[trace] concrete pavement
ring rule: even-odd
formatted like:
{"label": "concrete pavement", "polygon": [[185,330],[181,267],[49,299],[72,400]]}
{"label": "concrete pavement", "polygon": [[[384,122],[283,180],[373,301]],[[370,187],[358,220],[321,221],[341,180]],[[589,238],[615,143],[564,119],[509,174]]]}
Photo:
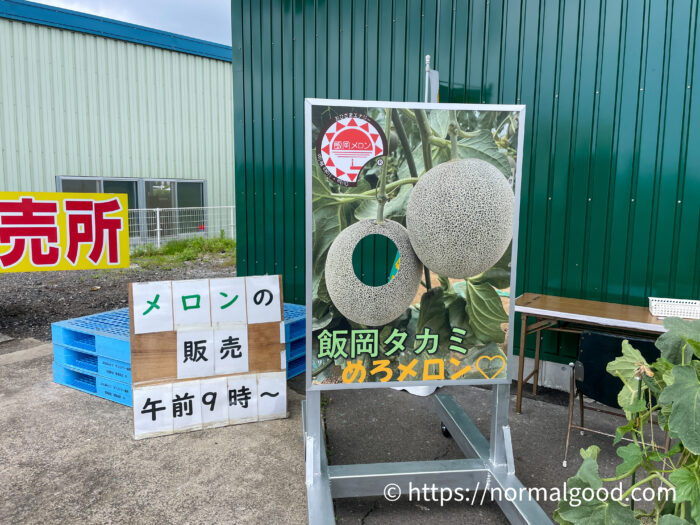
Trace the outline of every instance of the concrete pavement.
{"label": "concrete pavement", "polygon": [[130,408],[53,383],[51,375],[52,356],[28,349],[7,362],[12,352],[4,354],[6,361],[0,363],[0,488],[0,523],[7,523],[210,523],[278,523],[301,524],[307,523],[300,396],[289,390],[289,419],[242,425],[136,441],[132,440],[132,417]]}
{"label": "concrete pavement", "polygon": [[[0,343],[0,483],[0,523],[265,523],[307,523],[300,401],[303,397],[303,376],[290,382],[289,399],[290,418],[136,441],[132,440],[132,409],[52,383],[50,345],[28,345],[19,341]],[[329,393],[326,413],[328,451],[330,464],[462,458],[461,453],[453,441],[441,435],[432,400],[393,390],[366,390]],[[510,412],[517,474],[526,486],[559,487],[580,466],[579,448],[593,444],[601,446],[601,474],[610,475],[619,461],[606,437],[573,434],[568,469],[561,468],[566,414],[562,393],[525,400],[522,416]],[[482,525],[506,523],[495,502],[472,506],[459,503],[410,502],[405,498],[392,504],[381,497],[335,500],[338,524],[478,523]],[[440,391],[453,394],[487,437],[489,429],[490,390],[473,387],[447,387]],[[589,423],[611,431],[621,420],[587,412]],[[550,515],[557,504],[544,502],[543,506]]]}

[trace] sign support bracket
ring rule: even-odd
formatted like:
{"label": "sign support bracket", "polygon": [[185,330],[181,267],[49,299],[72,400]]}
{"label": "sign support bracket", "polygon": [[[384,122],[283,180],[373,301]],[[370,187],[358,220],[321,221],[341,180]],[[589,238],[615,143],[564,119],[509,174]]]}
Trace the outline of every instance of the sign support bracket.
{"label": "sign support bracket", "polygon": [[530,499],[527,489],[515,475],[510,430],[508,419],[509,385],[499,384],[492,387],[491,435],[495,437],[489,443],[451,395],[435,394],[436,412],[456,443],[468,459],[344,465],[328,465],[320,409],[320,391],[307,391],[307,400],[302,403],[307,464],[307,490],[309,521],[312,525],[334,523],[333,498],[360,497],[385,495],[386,486],[393,483],[405,497],[413,486],[414,493],[425,484],[442,488],[467,488],[483,503],[491,500],[490,489],[496,489],[496,501],[511,524],[536,525],[552,523],[536,501]]}

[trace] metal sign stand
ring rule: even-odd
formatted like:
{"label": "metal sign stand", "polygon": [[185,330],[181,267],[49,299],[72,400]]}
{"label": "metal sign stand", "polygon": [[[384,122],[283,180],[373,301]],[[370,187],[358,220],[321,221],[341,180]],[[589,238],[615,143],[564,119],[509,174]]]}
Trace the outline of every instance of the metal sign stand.
{"label": "metal sign stand", "polygon": [[[515,475],[514,460],[508,416],[510,397],[510,382],[492,385],[492,395],[490,442],[485,438],[467,415],[458,405],[452,396],[445,394],[435,394],[436,410],[444,427],[468,459],[398,462],[345,465],[328,465],[321,409],[321,390],[308,390],[307,380],[306,400],[302,402],[306,463],[306,481],[309,521],[312,525],[335,523],[333,504],[333,498],[383,496],[387,484],[396,484],[403,495],[408,493],[410,484],[421,487],[425,484],[445,488],[475,491],[499,489],[501,497],[494,498],[511,524],[545,525],[553,523],[535,500],[530,499],[527,489]],[[429,86],[438,82],[438,72],[430,69],[430,55],[425,57],[425,102],[437,102],[437,86]],[[512,349],[513,303],[510,304],[509,349]],[[311,278],[309,272],[311,251],[307,249],[307,279]],[[307,333],[311,334],[311,320],[307,317]],[[513,274],[510,288],[515,290]],[[311,364],[307,355],[307,368]],[[517,236],[512,243],[517,246]]]}
{"label": "metal sign stand", "polygon": [[510,396],[508,383],[492,386],[491,441],[487,441],[464,411],[459,407],[451,395],[435,394],[436,411],[447,430],[468,459],[400,462],[328,466],[324,434],[321,418],[321,391],[308,391],[306,401],[302,402],[306,456],[306,481],[310,524],[334,523],[333,498],[377,496],[382,495],[387,484],[397,484],[403,495],[408,493],[410,483],[415,487],[425,484],[452,489],[469,488],[471,492],[499,488],[501,497],[497,498],[498,505],[511,524],[547,524],[552,522],[535,500],[530,499],[526,488],[515,475],[514,463],[508,414]]}

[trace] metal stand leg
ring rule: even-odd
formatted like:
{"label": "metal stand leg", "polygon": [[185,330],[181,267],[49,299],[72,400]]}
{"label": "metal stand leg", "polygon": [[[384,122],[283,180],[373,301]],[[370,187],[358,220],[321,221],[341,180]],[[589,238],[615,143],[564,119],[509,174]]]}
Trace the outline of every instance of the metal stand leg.
{"label": "metal stand leg", "polygon": [[552,522],[536,502],[528,498],[526,489],[514,473],[514,462],[510,429],[508,423],[509,385],[494,385],[492,394],[491,442],[489,443],[450,395],[436,394],[437,410],[438,414],[457,444],[465,455],[475,454],[483,461],[489,475],[486,485],[481,485],[487,490],[507,491],[525,495],[517,501],[505,501],[505,498],[494,498],[511,524],[551,524]]}
{"label": "metal stand leg", "polygon": [[302,419],[304,423],[304,431],[306,462],[306,480],[309,522],[315,524],[335,523],[332,497],[331,495],[325,441],[321,419],[320,391],[307,391],[307,398],[302,403]]}
{"label": "metal stand leg", "polygon": [[[490,459],[493,464],[497,466],[501,466],[508,465],[509,469],[514,471],[514,466],[508,464],[508,451],[511,446],[509,433],[507,443],[503,432],[503,428],[508,426],[509,392],[508,385],[497,385],[492,388],[491,440],[490,443]],[[512,457],[512,448],[509,455]]]}
{"label": "metal stand leg", "polygon": [[[307,392],[307,403],[304,409],[305,430],[307,454],[307,488],[310,524],[334,523],[332,498],[373,496],[382,495],[389,482],[399,488],[402,494],[417,497],[424,485],[453,489],[468,488],[475,492],[483,490],[497,503],[512,524],[544,525],[553,523],[536,502],[528,497],[528,492],[514,474],[514,463],[510,430],[508,423],[509,385],[501,384],[493,387],[492,402],[491,442],[490,444],[451,396],[441,394],[435,395],[436,407],[440,419],[461,450],[473,459],[403,462],[328,466],[320,418],[320,397],[318,392]],[[513,502],[505,494],[523,494]]]}

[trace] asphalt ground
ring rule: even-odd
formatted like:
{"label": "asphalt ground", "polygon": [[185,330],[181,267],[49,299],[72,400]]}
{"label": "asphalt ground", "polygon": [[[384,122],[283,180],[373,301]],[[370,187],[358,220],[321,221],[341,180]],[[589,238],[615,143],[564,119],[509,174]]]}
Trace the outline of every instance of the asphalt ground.
{"label": "asphalt ground", "polygon": [[[288,394],[290,418],[133,441],[131,409],[51,382],[51,345],[17,340],[0,343],[0,523],[307,523],[307,509],[300,401],[303,397],[303,375],[292,380]],[[442,435],[432,396],[423,398],[395,390],[373,389],[357,391],[337,391],[323,396],[329,463],[336,464],[463,458],[454,441]],[[602,475],[612,475],[619,460],[610,446],[611,438],[573,432],[568,469],[561,468],[566,422],[565,394],[549,392],[524,402],[523,414],[510,413],[516,473],[527,487],[560,487],[580,466],[579,448],[594,444],[601,446],[600,466]],[[335,500],[337,523],[389,524],[462,523],[496,524],[507,523],[496,503],[475,504],[407,501],[389,502],[381,497]],[[452,394],[487,438],[489,431],[491,394],[489,389],[473,387],[446,387],[440,392]],[[587,424],[613,432],[618,418],[587,412]],[[546,500],[540,504],[550,516],[557,504]]]}
{"label": "asphalt ground", "polygon": [[[461,459],[465,457],[454,441],[442,435],[433,396],[421,397],[390,389],[334,392],[328,395],[325,410],[328,456],[329,464],[369,463],[391,461],[419,461],[443,459]],[[601,447],[599,462],[601,475],[613,476],[619,460],[611,446],[613,439],[589,433],[582,437],[578,431],[572,431],[568,468],[562,467],[568,409],[568,395],[550,390],[536,399],[524,399],[522,414],[515,414],[513,394],[509,421],[512,433],[516,475],[526,487],[561,488],[566,480],[576,472],[582,461],[578,452],[580,448],[595,444]],[[382,497],[335,500],[337,523],[388,524],[422,523],[457,524],[472,523],[481,525],[508,523],[498,505],[487,498],[466,502],[410,501],[405,494],[398,502],[390,502]],[[475,387],[444,387],[438,392],[452,395],[488,439],[491,413],[491,389]],[[612,433],[622,420],[586,410],[586,425]],[[550,517],[557,506],[553,501],[542,501],[541,505]]]}
{"label": "asphalt ground", "polygon": [[37,356],[36,349],[23,360],[6,361],[13,353],[0,354],[0,524],[33,523],[128,523],[151,524],[206,523],[279,523],[302,524],[307,522],[300,396],[290,389],[288,393],[289,418],[134,441],[131,408],[53,383],[51,369],[51,345],[45,345],[47,351]]}

